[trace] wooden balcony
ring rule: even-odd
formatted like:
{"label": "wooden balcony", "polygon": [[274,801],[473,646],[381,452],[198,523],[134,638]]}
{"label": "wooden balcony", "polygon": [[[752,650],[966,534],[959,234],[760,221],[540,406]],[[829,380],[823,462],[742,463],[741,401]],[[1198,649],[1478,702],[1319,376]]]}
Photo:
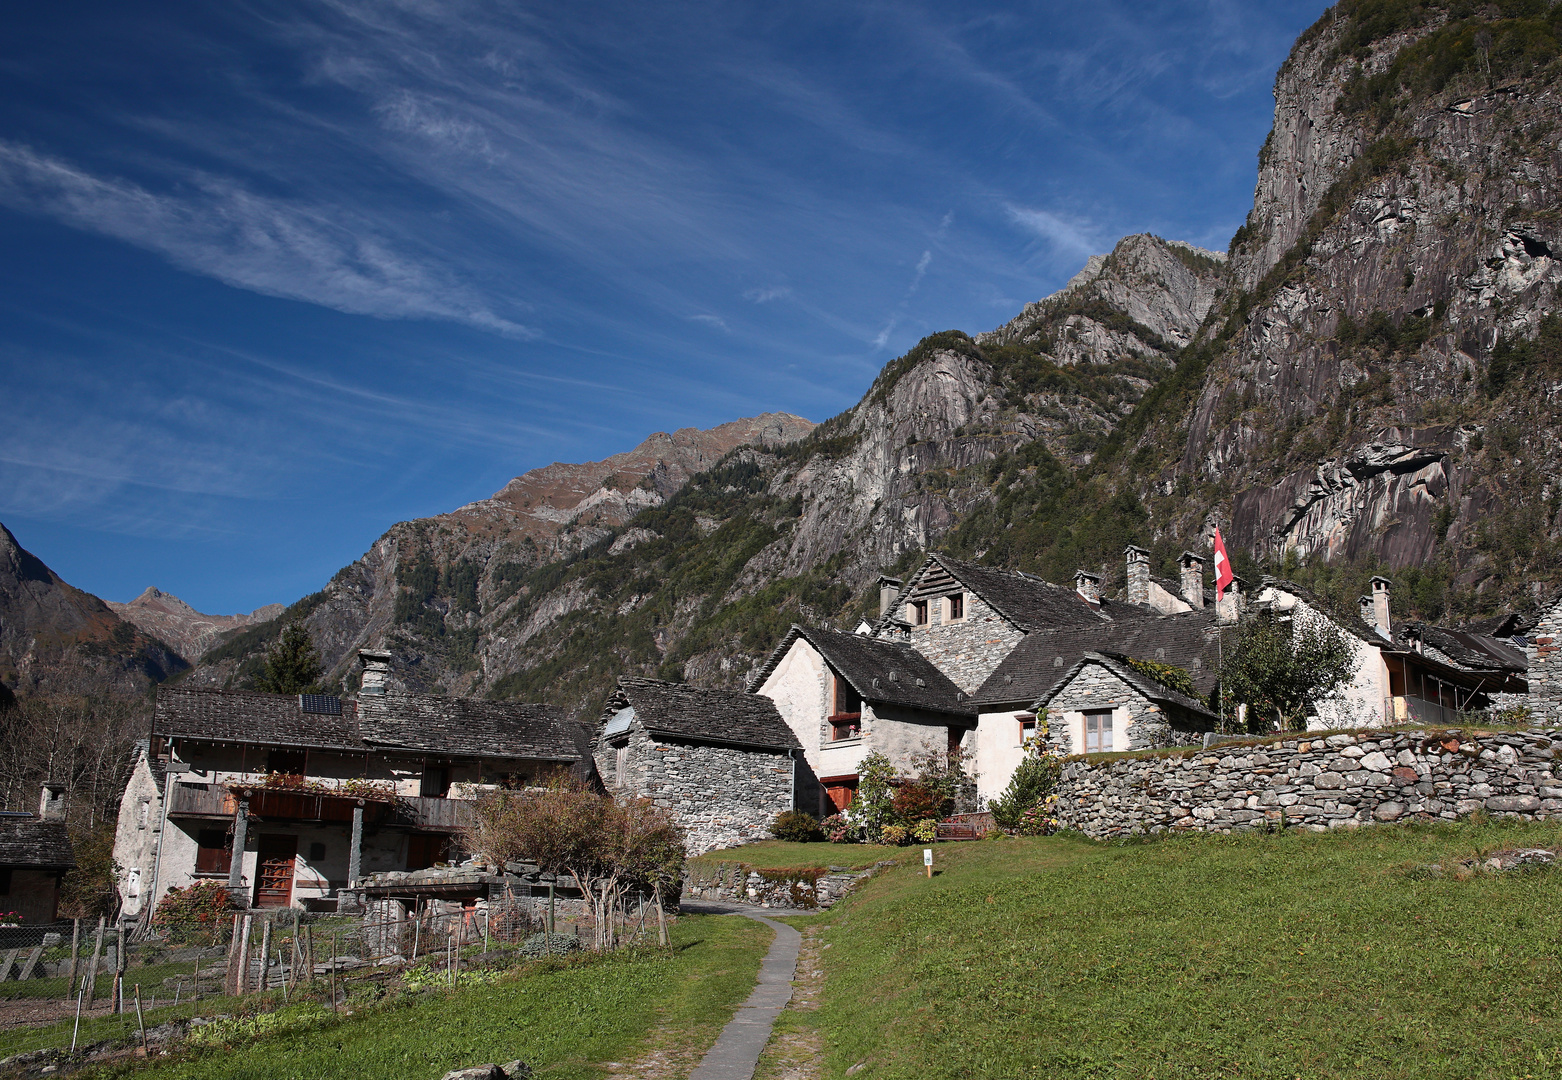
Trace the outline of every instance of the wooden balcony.
{"label": "wooden balcony", "polygon": [[[350,824],[357,800],[351,796],[269,788],[257,786],[251,789],[249,811],[252,818],[261,820],[335,823]],[[392,803],[369,800],[364,807],[366,822],[422,830],[453,832],[461,828],[464,822],[463,809],[471,804],[467,801],[443,798],[399,797]],[[238,794],[222,784],[198,784],[176,781],[171,784],[168,812],[170,817],[215,818],[233,819],[238,807]]]}

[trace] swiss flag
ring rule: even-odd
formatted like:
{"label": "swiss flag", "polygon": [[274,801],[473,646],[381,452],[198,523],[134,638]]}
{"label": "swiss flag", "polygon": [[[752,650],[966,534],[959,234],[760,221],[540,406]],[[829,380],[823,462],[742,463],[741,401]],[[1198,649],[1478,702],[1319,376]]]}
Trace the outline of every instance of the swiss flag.
{"label": "swiss flag", "polygon": [[1221,596],[1227,587],[1232,584],[1235,578],[1221,533],[1217,527],[1214,536],[1213,542],[1214,550],[1215,588],[1217,599]]}

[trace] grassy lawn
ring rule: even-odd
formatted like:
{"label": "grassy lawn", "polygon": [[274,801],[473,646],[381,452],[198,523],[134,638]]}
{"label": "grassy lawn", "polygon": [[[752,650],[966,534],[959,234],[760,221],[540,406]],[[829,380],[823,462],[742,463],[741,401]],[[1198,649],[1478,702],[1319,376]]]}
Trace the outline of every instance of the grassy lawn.
{"label": "grassy lawn", "polygon": [[903,861],[914,857],[920,861],[920,850],[894,846],[818,843],[797,843],[767,840],[728,849],[707,852],[689,861],[692,868],[712,868],[721,863],[738,863],[763,870],[787,870],[822,869],[831,866],[843,866],[851,870],[864,869],[881,860]]}
{"label": "grassy lawn", "polygon": [[737,916],[682,917],[672,929],[673,949],[630,951],[584,961],[532,966],[493,985],[447,993],[427,992],[334,1022],[312,1005],[278,1011],[274,1028],[300,1023],[304,1029],[244,1040],[223,1049],[185,1052],[177,1058],[99,1070],[95,1076],[165,1077],[169,1080],[278,1080],[294,1077],[328,1080],[368,1077],[428,1080],[456,1067],[520,1058],[545,1078],[595,1078],[606,1074],[602,1063],[631,1061],[648,1047],[673,1052],[707,1047],[754,986],[760,961],[773,935],[767,927]]}
{"label": "grassy lawn", "polygon": [[1210,1078],[1509,1078],[1562,1076],[1562,868],[1433,878],[1413,868],[1507,847],[1559,845],[1562,832],[1555,824],[1493,823],[1237,837],[1193,836],[1114,846],[1068,837],[941,845],[939,874],[928,882],[917,865],[888,869],[832,911],[807,918],[824,932],[822,1007],[787,1021],[815,1025],[823,1037],[827,1077],[864,1062],[854,1077]]}

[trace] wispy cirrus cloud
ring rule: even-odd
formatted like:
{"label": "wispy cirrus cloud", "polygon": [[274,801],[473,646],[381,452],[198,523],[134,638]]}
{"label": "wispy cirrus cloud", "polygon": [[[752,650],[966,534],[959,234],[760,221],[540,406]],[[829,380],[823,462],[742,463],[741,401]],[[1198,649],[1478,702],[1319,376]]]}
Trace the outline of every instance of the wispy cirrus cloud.
{"label": "wispy cirrus cloud", "polygon": [[1049,211],[1019,206],[1011,203],[1004,206],[1010,221],[1050,244],[1061,255],[1089,255],[1098,253],[1102,246],[1102,239],[1089,223],[1064,217]]}
{"label": "wispy cirrus cloud", "polygon": [[792,290],[790,286],[773,286],[762,288],[752,288],[743,293],[744,298],[760,304],[768,303],[780,299],[784,299],[792,296]]}
{"label": "wispy cirrus cloud", "polygon": [[313,303],[348,313],[388,318],[426,318],[462,323],[517,338],[533,337],[531,330],[494,313],[489,305],[440,266],[401,252],[341,208],[304,205],[254,193],[232,180],[189,171],[167,192],[155,192],[123,178],[96,175],[64,159],[0,139],[0,205],[124,241],[163,256],[179,267],[258,293]]}

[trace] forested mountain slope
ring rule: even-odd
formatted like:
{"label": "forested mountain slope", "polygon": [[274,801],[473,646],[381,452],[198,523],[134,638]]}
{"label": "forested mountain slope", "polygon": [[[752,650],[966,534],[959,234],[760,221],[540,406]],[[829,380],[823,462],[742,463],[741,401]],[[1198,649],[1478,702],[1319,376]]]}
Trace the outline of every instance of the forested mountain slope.
{"label": "forested mountain slope", "polygon": [[[400,525],[325,591],[294,607],[333,658],[369,637],[391,646],[403,677],[415,685],[549,700],[590,711],[618,673],[649,673],[735,686],[794,619],[848,623],[865,610],[878,572],[909,569],[930,546],[1064,581],[1086,566],[1120,586],[1124,544],[1149,546],[1161,574],[1220,524],[1246,574],[1275,569],[1310,583],[1347,613],[1370,573],[1394,572],[1400,613],[1452,620],[1526,602],[1559,580],[1558,404],[1562,404],[1562,322],[1551,316],[1562,271],[1562,203],[1558,200],[1562,11],[1537,0],[1480,5],[1345,0],[1302,36],[1276,79],[1276,127],[1262,149],[1254,208],[1225,258],[1147,236],[1129,237],[1058,292],[989,334],[937,333],[885,368],[859,404],[794,443],[735,451],[714,468],[565,559],[518,560],[500,546],[452,548],[446,520]],[[255,635],[198,675],[218,681],[241,674],[263,641]],[[378,589],[380,615],[356,617],[346,635],[339,614]]]}

